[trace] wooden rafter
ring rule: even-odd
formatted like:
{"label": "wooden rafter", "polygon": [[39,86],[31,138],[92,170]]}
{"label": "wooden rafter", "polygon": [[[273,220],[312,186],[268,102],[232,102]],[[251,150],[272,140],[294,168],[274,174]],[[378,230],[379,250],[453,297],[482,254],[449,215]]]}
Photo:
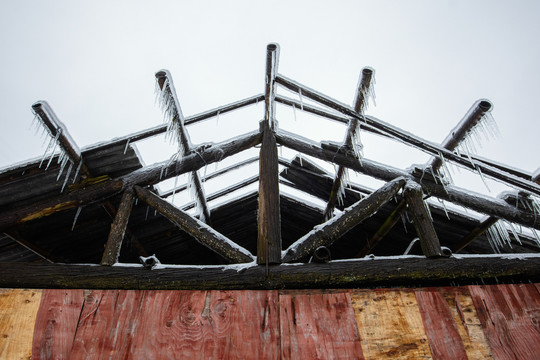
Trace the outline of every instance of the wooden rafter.
{"label": "wooden rafter", "polygon": [[[502,200],[476,193],[472,197],[470,192],[455,186],[444,186],[429,182],[422,182],[421,186],[426,194],[464,206],[473,210],[497,217],[503,218],[509,221],[540,230],[540,222],[536,221],[535,214],[515,208]],[[322,160],[329,161],[345,166],[355,171],[369,175],[384,181],[390,181],[401,176],[408,178],[412,181],[421,181],[405,171],[390,166],[386,166],[374,161],[364,158],[360,161],[354,157],[324,149],[317,143],[291,135],[283,131],[278,131],[276,135],[277,142],[287,147]]]}
{"label": "wooden rafter", "polygon": [[335,217],[320,225],[315,226],[313,230],[295,242],[286,250],[283,258],[283,262],[290,262],[297,261],[310,255],[320,246],[329,246],[336,240],[342,236],[365,219],[378,211],[380,207],[390,200],[403,186],[406,182],[405,178],[397,178],[386,184],[368,196],[354,204]]}
{"label": "wooden rafter", "polygon": [[[174,127],[177,132],[178,141],[180,146],[182,156],[185,156],[192,151],[192,145],[186,128],[185,127],[185,120],[175,91],[171,74],[167,71],[162,70],[155,74],[158,85],[163,93],[165,94],[168,109],[165,109],[165,112],[170,112],[171,122],[175,123]],[[198,204],[201,208],[201,222],[210,223],[210,213],[207,205],[204,191],[200,177],[197,171],[195,170],[190,172],[189,180],[193,187]]]}
{"label": "wooden rafter", "polygon": [[230,262],[235,263],[241,263],[252,262],[254,258],[249,251],[232,241],[203,222],[193,217],[163,200],[158,196],[138,186],[134,186],[136,193],[139,198],[162,214],[165,217],[186,232],[195,238],[198,242],[212,250]]}
{"label": "wooden rafter", "polygon": [[[363,68],[356,92],[355,100],[353,106],[354,110],[358,113],[363,114],[367,103],[366,97],[369,91],[373,74],[373,69],[369,68]],[[341,165],[339,165],[335,176],[331,191],[324,214],[324,219],[327,220],[331,218],[333,214],[342,184],[344,180],[345,170],[346,168]],[[356,133],[360,130],[358,127],[358,119],[355,117],[350,117],[343,145],[349,149],[354,149],[357,144],[353,144]]]}
{"label": "wooden rafter", "polygon": [[13,210],[5,210],[0,213],[0,232],[16,224],[22,223],[53,214],[57,212],[96,202],[104,201],[134,185],[152,185],[172,177],[191,171],[197,170],[208,164],[216,162],[259,144],[261,140],[261,133],[253,132],[221,143],[206,147],[195,153],[172,162],[167,161],[136,170],[117,179],[103,182],[50,199],[45,200]]}
{"label": "wooden rafter", "polygon": [[262,137],[262,145],[260,150],[259,167],[259,196],[258,219],[257,258],[257,264],[273,264],[281,262],[281,229],[279,187],[279,173],[277,147],[274,132],[277,127],[277,122],[275,114],[275,80],[279,59],[279,45],[270,43],[267,48],[267,55],[265,85],[265,117],[261,124]]}
{"label": "wooden rafter", "polygon": [[395,127],[372,116],[365,116],[357,113],[350,107],[282,75],[278,74],[276,77],[276,82],[281,85],[294,92],[301,91],[302,95],[321,104],[334,109],[348,116],[354,117],[360,120],[393,138],[435,156],[443,155],[445,159],[456,163],[474,171],[480,171],[485,175],[504,182],[518,188],[540,196],[540,186],[532,182],[502,171],[498,168],[489,165],[484,163],[473,163],[468,158],[460,156],[440,146]]}

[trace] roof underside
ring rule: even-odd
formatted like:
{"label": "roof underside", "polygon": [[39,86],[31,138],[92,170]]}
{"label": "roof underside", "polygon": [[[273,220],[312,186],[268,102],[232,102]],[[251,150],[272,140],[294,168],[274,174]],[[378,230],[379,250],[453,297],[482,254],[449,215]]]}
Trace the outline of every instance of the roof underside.
{"label": "roof underside", "polygon": [[[114,234],[113,220],[120,217],[124,193],[135,188],[139,198],[133,204],[127,225],[122,225],[118,261],[124,263],[138,263],[140,258],[154,254],[161,263],[195,265],[228,264],[243,253],[255,260],[262,246],[276,247],[271,238],[265,246],[265,231],[274,232],[281,241],[277,262],[308,262],[319,245],[328,248],[331,260],[361,258],[370,254],[377,256],[404,255],[449,256],[445,248],[465,254],[538,253],[535,199],[540,193],[537,176],[486,160],[464,155],[447,142],[438,147],[379,120],[365,115],[357,103],[354,110],[277,73],[277,57],[274,52],[268,59],[266,93],[183,119],[169,73],[161,70],[156,75],[162,94],[166,114],[170,115],[181,148],[176,159],[145,167],[132,144],[139,140],[164,133],[167,126],[161,126],[90,147],[70,157],[69,144],[59,144],[75,167],[80,160],[84,171],[59,174],[63,159],[52,158],[50,167],[38,160],[15,166],[0,173],[0,213],[4,218],[0,224],[0,262],[51,262],[81,264],[104,264],[104,251]],[[443,182],[443,173],[436,170],[437,180],[422,170],[401,170],[359,158],[350,147],[354,131],[369,131],[410,145],[431,154],[443,154],[447,161],[473,168],[518,190],[505,201],[472,193]],[[193,146],[185,135],[190,124],[260,101],[266,100],[266,112],[258,133],[203,147]],[[334,120],[348,123],[348,133],[343,144],[315,143],[280,131],[272,115],[275,101]],[[240,179],[238,184],[215,194],[205,194],[198,168],[261,143],[259,177]],[[140,192],[155,194],[170,203],[170,196],[156,187],[162,180],[184,173],[190,174],[187,184],[180,191],[196,190],[195,203],[176,205],[169,216],[162,206],[150,203]],[[374,177],[396,187],[383,201],[375,202],[382,188],[374,190],[349,181],[339,174],[341,168],[348,168]],[[321,106],[299,104],[275,93],[278,86],[298,91]],[[289,159],[272,157],[268,140],[304,153]],[[217,205],[207,205],[209,201],[242,189],[259,180],[259,191],[242,191]],[[228,257],[218,250],[223,237],[231,240],[241,250]],[[207,223],[218,245],[199,237],[203,223]],[[429,197],[442,199],[475,210],[480,216],[467,213],[462,207],[447,207]],[[317,164],[322,159],[337,166],[337,172],[326,171]],[[185,216],[196,225],[180,224],[175,216]],[[420,191],[420,208],[414,208],[415,191]],[[343,219],[354,211],[362,213],[349,222]],[[47,117],[47,112],[33,105],[37,116]],[[377,237],[393,215],[397,220]],[[277,220],[268,214],[269,209],[278,213]],[[268,194],[277,189],[279,196],[275,198]],[[335,206],[320,207],[316,201]],[[200,217],[191,209],[198,206]],[[268,163],[275,173],[267,172]],[[218,177],[217,171],[206,178]],[[479,120],[484,115],[472,114]],[[339,190],[338,181],[344,184]]]}

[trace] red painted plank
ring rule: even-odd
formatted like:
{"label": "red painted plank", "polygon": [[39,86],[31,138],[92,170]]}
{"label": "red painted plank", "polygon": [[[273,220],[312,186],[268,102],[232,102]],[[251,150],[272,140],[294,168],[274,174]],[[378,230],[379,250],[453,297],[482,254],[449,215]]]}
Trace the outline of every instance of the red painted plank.
{"label": "red painted plank", "polygon": [[96,290],[86,294],[84,304],[74,339],[73,347],[70,355],[72,359],[117,359],[124,358],[129,354],[140,317],[140,311],[141,300],[147,292],[142,291]]}
{"label": "red painted plank", "polygon": [[32,349],[33,359],[69,359],[75,333],[82,308],[84,297],[83,290],[43,290],[41,301],[35,324]]}
{"label": "red painted plank", "polygon": [[285,293],[280,296],[281,354],[283,359],[363,359],[360,337],[349,292],[339,293],[303,294]]}
{"label": "red painted plank", "polygon": [[468,359],[462,340],[447,302],[441,293],[435,289],[416,290],[416,297],[425,330],[433,357],[439,359],[448,359],[452,360],[463,359]]}
{"label": "red painted plank", "polygon": [[469,286],[478,315],[495,359],[538,359],[540,352],[540,294],[534,284],[507,284],[505,285],[479,286]]}
{"label": "red painted plank", "polygon": [[152,354],[156,359],[170,358],[223,359],[279,359],[279,317],[277,309],[278,297],[275,291],[151,291],[144,301],[145,316],[141,319],[131,352],[132,358],[148,358],[148,354]]}

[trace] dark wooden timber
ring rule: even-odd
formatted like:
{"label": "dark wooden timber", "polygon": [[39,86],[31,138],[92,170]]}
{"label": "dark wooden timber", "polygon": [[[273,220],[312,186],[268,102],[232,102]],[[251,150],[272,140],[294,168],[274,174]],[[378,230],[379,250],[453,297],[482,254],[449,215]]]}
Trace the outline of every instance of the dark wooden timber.
{"label": "dark wooden timber", "polygon": [[[371,85],[371,81],[373,74],[373,69],[367,67],[362,70],[356,91],[355,100],[353,106],[354,110],[358,113],[363,114],[367,103],[366,95],[367,95]],[[341,165],[339,165],[336,173],[329,198],[324,213],[324,219],[326,220],[330,219],[333,215],[340,189],[344,180],[345,168]],[[359,134],[355,134],[361,130],[358,127],[358,119],[355,117],[350,117],[343,145],[349,149],[355,149],[354,138]]]}
{"label": "dark wooden timber", "polygon": [[61,195],[56,198],[37,202],[31,205],[12,210],[0,212],[0,232],[14,225],[53,214],[57,212],[92,203],[102,202],[134,185],[152,185],[172,177],[191,171],[197,170],[208,164],[218,161],[259,144],[261,140],[262,135],[257,131],[211,146],[172,162],[166,161],[140,169],[117,179],[99,183],[70,193]]}
{"label": "dark wooden timber", "polygon": [[[259,157],[251,157],[251,158],[241,161],[232,165],[216,171],[212,173],[202,177],[202,181],[206,182],[207,181],[224,174],[230,171],[234,170],[252,163],[258,161]],[[185,184],[175,188],[162,193],[160,193],[160,197],[165,198],[173,195],[173,191],[175,193],[183,191],[187,189],[187,184]],[[208,200],[210,200],[210,196],[207,196]]]}
{"label": "dark wooden timber", "polygon": [[19,233],[16,229],[10,229],[4,232],[5,235],[15,242],[29,250],[45,260],[51,263],[61,263],[65,262],[64,259],[59,258],[55,254],[48,251],[38,246],[32,242],[25,240]]}
{"label": "dark wooden timber", "polygon": [[406,208],[406,201],[402,199],[399,203],[389,216],[377,231],[368,241],[365,245],[358,253],[355,257],[363,257],[369,254],[375,247],[388,233],[395,225],[398,222]]}
{"label": "dark wooden timber", "polygon": [[114,265],[118,260],[122,243],[134,202],[135,196],[133,189],[129,188],[123,193],[119,208],[114,219],[108,238],[103,256],[101,261],[101,265]]}
{"label": "dark wooden timber", "polygon": [[268,277],[264,267],[254,265],[239,269],[238,266],[214,266],[210,267],[186,266],[181,268],[157,269],[149,270],[136,264],[132,267],[18,263],[0,263],[0,287],[9,288],[59,288],[92,289],[193,289],[201,290],[214,289],[264,289],[341,288],[376,286],[404,286],[408,284],[469,284],[500,281],[537,281],[540,277],[540,257],[536,256],[519,255],[520,258],[489,256],[454,257],[431,259],[420,257],[380,258],[349,261],[331,261],[327,263],[285,264],[270,266]]}
{"label": "dark wooden timber", "polygon": [[203,222],[193,217],[163,200],[158,196],[138,186],[134,187],[138,197],[173,223],[192,236],[200,243],[212,250],[230,262],[235,263],[241,263],[252,262],[254,259],[250,252],[232,241]]}
{"label": "dark wooden timber", "polygon": [[[421,184],[425,193],[457,204],[485,214],[505,219],[522,225],[540,230],[540,222],[536,220],[536,216],[531,212],[523,211],[512,206],[499,199],[468,191],[455,186],[448,185],[444,187],[441,185],[428,182],[424,182]],[[390,181],[398,177],[403,176],[409,178],[414,181],[419,181],[405,171],[364,158],[360,161],[352,156],[331,151],[324,149],[317,143],[296,136],[292,136],[288,133],[281,130],[275,134],[277,142],[287,147],[326,161],[330,161],[357,171],[385,181]]]}
{"label": "dark wooden timber", "polygon": [[408,209],[418,236],[419,237],[422,250],[425,256],[429,258],[434,257],[439,257],[442,255],[440,243],[427,207],[423,199],[423,193],[421,188],[418,184],[410,182],[404,187],[403,195],[406,200]]}
{"label": "dark wooden timber", "polygon": [[498,218],[490,216],[484,220],[476,227],[459,241],[457,245],[456,244],[452,250],[455,254],[462,250],[487,230],[498,221]]}
{"label": "dark wooden timber", "polygon": [[303,85],[280,74],[276,75],[276,82],[294,92],[301,91],[302,95],[328,107],[332,108],[348,116],[355,117],[366,124],[371,126],[397,140],[414,147],[434,156],[438,156],[442,155],[446,159],[454,162],[474,171],[480,171],[485,175],[504,182],[518,188],[535,194],[540,196],[540,186],[530,181],[503,171],[498,168],[482,163],[472,163],[468,158],[462,157],[442,147],[400,129],[372,116],[364,116],[354,111],[351,107]]}
{"label": "dark wooden timber", "polygon": [[366,218],[377,212],[380,207],[391,199],[403,186],[406,182],[405,178],[398,178],[391,181],[361,200],[346,209],[339,215],[320,225],[315,226],[313,230],[295,242],[287,249],[283,258],[283,262],[290,262],[297,261],[310,255],[320,246],[324,246],[329,247],[332,243],[357,225]]}
{"label": "dark wooden timber", "polygon": [[[472,105],[472,106],[461,120],[440,145],[444,148],[450,151],[454,151],[459,145],[468,135],[469,131],[481,121],[483,116],[492,109],[492,104],[487,100],[479,100]],[[435,173],[439,170],[442,165],[441,157],[433,157],[429,165]]]}
{"label": "dark wooden timber", "polygon": [[278,156],[275,136],[273,131],[277,128],[277,122],[275,116],[275,77],[279,60],[279,45],[270,43],[267,47],[267,53],[265,87],[265,116],[261,124],[261,130],[263,134],[262,145],[260,150],[259,167],[258,233],[257,244],[257,264],[275,264],[281,262],[281,248],[282,244],[281,233]]}

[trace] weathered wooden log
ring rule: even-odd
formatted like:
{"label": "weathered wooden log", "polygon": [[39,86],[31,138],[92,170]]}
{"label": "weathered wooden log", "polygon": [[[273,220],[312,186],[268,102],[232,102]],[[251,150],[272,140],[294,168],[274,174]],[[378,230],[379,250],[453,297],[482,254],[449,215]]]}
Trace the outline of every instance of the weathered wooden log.
{"label": "weathered wooden log", "polygon": [[57,212],[70,209],[91,203],[101,202],[135,185],[145,186],[154,184],[180,174],[199,169],[208,164],[218,161],[259,144],[261,140],[261,134],[257,131],[201,149],[197,152],[172,162],[167,161],[142,168],[117,179],[104,182],[47,200],[37,202],[31,205],[12,210],[4,210],[0,212],[0,232],[18,223],[22,223],[53,214]]}
{"label": "weathered wooden log", "polygon": [[445,159],[456,163],[474,171],[480,170],[482,174],[504,182],[522,190],[528,191],[540,196],[540,186],[532,182],[505,172],[495,167],[482,163],[472,163],[468,158],[460,156],[440,146],[404,131],[372,116],[364,116],[356,112],[349,106],[305,86],[280,74],[276,75],[276,82],[292,91],[296,92],[301,91],[302,95],[324,105],[334,109],[348,116],[355,117],[366,124],[372,126],[382,132],[393,138],[427,153],[436,156],[442,155]]}
{"label": "weathered wooden log", "polygon": [[[450,185],[444,187],[438,184],[427,182],[421,184],[425,193],[457,204],[485,214],[505,219],[512,222],[540,230],[540,222],[536,221],[536,216],[531,212],[523,211],[505,203],[503,200],[497,199]],[[361,162],[353,157],[323,149],[320,145],[310,140],[291,135],[281,129],[276,135],[277,142],[287,147],[317,158],[335,163],[374,177],[384,181],[390,181],[398,177],[402,176],[414,181],[418,181],[405,171],[381,164],[377,162],[364,158]]]}
{"label": "weathered wooden log", "polygon": [[133,186],[139,198],[162,214],[166,218],[186,232],[195,238],[198,242],[212,250],[230,262],[235,263],[244,263],[254,261],[254,258],[250,252],[232,241],[203,222],[193,217],[163,200],[158,196],[138,186]]}
{"label": "weathered wooden log", "polygon": [[107,265],[109,266],[115,264],[118,260],[120,253],[122,243],[127,227],[132,208],[134,203],[135,197],[133,189],[129,188],[124,192],[117,212],[113,222],[111,228],[102,258],[101,265]]}
{"label": "weathered wooden log", "polygon": [[[355,96],[355,100],[353,106],[354,110],[358,113],[363,114],[367,101],[366,96],[371,86],[371,80],[373,76],[373,69],[367,67],[362,70],[359,80]],[[324,213],[324,219],[325,221],[331,218],[333,214],[342,184],[344,180],[345,169],[343,166],[339,165],[336,173],[329,198]],[[351,117],[349,121],[343,145],[353,150],[359,144],[354,144],[354,139],[358,136],[357,132],[361,129],[358,128],[358,119],[355,117]]]}
{"label": "weathered wooden log", "polygon": [[0,263],[0,287],[17,288],[132,289],[136,290],[179,289],[203,290],[216,289],[267,289],[346,288],[374,286],[441,285],[457,285],[473,284],[483,282],[540,281],[540,259],[539,255],[514,254],[510,256],[466,256],[432,259],[417,256],[367,259],[362,259],[351,261],[330,261],[329,263],[285,264],[270,266],[268,276],[264,267],[254,265],[208,266],[210,267],[188,266],[164,269],[162,264],[150,271],[138,263],[131,266],[100,266],[57,264]]}
{"label": "weathered wooden log", "polygon": [[423,199],[423,193],[420,185],[412,182],[408,182],[403,191],[403,195],[406,200],[409,211],[420,242],[423,254],[429,258],[442,256],[440,243],[427,207]]}
{"label": "weathered wooden log", "polygon": [[[486,113],[492,109],[492,103],[484,99],[476,101],[461,120],[445,139],[441,144],[442,147],[450,151],[454,151],[467,136],[471,129],[476,126]],[[442,161],[440,157],[436,156],[432,158],[432,159],[429,165],[435,174],[439,170],[442,165]]]}
{"label": "weathered wooden log", "polygon": [[31,106],[34,112],[39,118],[49,133],[53,138],[56,137],[59,145],[74,165],[78,165],[81,160],[81,152],[73,139],[70,135],[66,127],[58,118],[50,106],[46,101],[38,101]]}
{"label": "weathered wooden log", "polygon": [[360,258],[365,256],[369,254],[388,233],[395,225],[398,222],[406,208],[407,204],[405,200],[401,200],[399,203],[389,216],[377,231],[367,242],[361,250],[357,253],[356,257]]}
{"label": "weathered wooden log", "polygon": [[[185,121],[178,99],[171,74],[166,70],[162,70],[155,73],[156,80],[161,91],[162,106],[166,115],[170,117],[170,128],[175,130],[177,141],[180,147],[179,154],[185,156],[191,152],[192,146],[187,130],[184,125]],[[206,198],[200,177],[197,171],[195,170],[190,173],[189,179],[194,190],[194,194],[201,212],[201,221],[210,224],[210,213],[206,202]]]}
{"label": "weathered wooden log", "polygon": [[262,144],[260,152],[259,171],[259,194],[258,215],[257,264],[273,264],[281,262],[281,226],[280,209],[279,178],[278,157],[275,137],[268,124],[265,120],[262,124],[264,129]]}
{"label": "weathered wooden log", "polygon": [[291,245],[285,252],[283,258],[283,262],[292,262],[297,261],[310,255],[320,246],[324,246],[328,247],[336,240],[342,236],[365,219],[378,211],[380,207],[390,200],[403,186],[406,182],[405,178],[400,177],[391,181],[361,200],[346,209],[339,215],[320,225],[316,225],[314,229]]}
{"label": "weathered wooden log", "polygon": [[[264,100],[264,94],[259,94],[254,96],[232,103],[194,115],[185,117],[184,125],[188,126],[205,120],[210,119],[222,114],[239,109],[246,106],[252,105]],[[99,149],[108,149],[117,146],[132,143],[165,133],[167,130],[168,124],[163,124],[121,137],[115,138],[107,142],[90,146],[84,149],[84,151]]]}
{"label": "weathered wooden log", "polygon": [[279,44],[275,43],[267,44],[266,66],[265,87],[265,114],[264,119],[269,122],[269,127],[274,131],[277,127],[277,120],[275,116],[275,106],[276,84],[275,79],[277,72],[279,61]]}

